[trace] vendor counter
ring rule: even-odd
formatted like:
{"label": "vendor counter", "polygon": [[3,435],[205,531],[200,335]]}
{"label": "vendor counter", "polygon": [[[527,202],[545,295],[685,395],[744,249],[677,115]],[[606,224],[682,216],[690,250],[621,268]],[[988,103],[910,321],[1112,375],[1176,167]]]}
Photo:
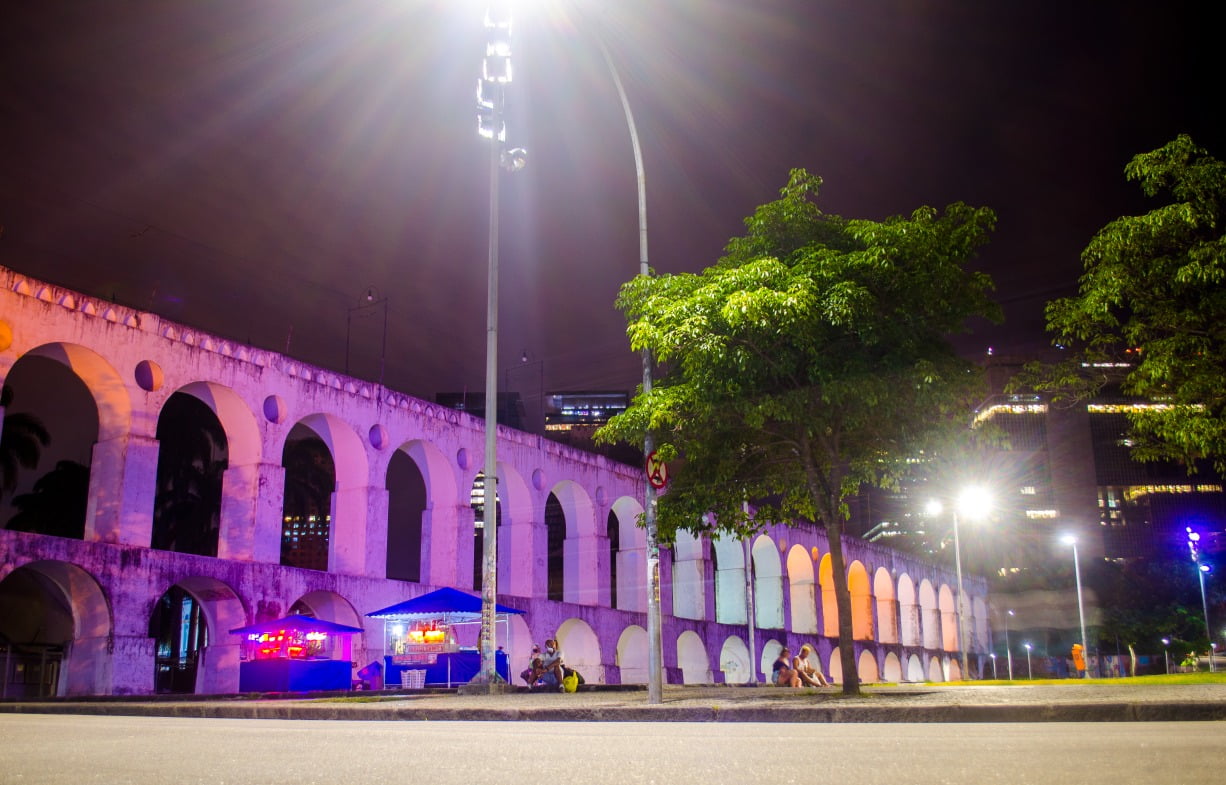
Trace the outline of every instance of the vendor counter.
{"label": "vendor counter", "polygon": [[[480,653],[474,649],[447,653],[439,653],[433,662],[412,661],[416,658],[393,655],[385,655],[385,685],[390,688],[400,687],[401,683],[401,672],[409,670],[426,670],[425,682],[426,686],[454,686],[471,681],[480,671]],[[495,665],[497,673],[506,681],[510,681],[508,660],[505,651],[495,651]]]}
{"label": "vendor counter", "polygon": [[246,661],[240,664],[239,692],[294,692],[324,690],[348,690],[352,681],[351,664],[348,660],[276,658]]}

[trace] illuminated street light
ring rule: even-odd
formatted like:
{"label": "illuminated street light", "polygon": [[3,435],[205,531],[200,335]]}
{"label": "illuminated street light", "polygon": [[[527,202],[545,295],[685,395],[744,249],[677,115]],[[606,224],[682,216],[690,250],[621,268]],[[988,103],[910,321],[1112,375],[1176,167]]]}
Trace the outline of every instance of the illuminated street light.
{"label": "illuminated street light", "polygon": [[[960,551],[959,522],[959,512],[973,520],[983,518],[991,508],[992,502],[990,495],[981,487],[973,486],[965,489],[959,496],[955,508],[952,512],[958,597],[956,612],[958,628],[959,646],[961,653],[962,680],[969,679],[968,651],[970,643],[967,627],[968,612],[964,587]],[[941,502],[934,500],[927,505],[928,512],[933,515],[939,515],[942,509]]]}
{"label": "illuminated street light", "polygon": [[998,680],[997,669],[997,655],[993,651],[990,655],[993,673],[993,680]]}
{"label": "illuminated street light", "polygon": [[1170,668],[1169,649],[1170,639],[1165,637],[1161,639],[1164,647],[1165,674],[1170,675]]}
{"label": "illuminated street light", "polygon": [[1010,642],[1009,641],[1009,617],[1015,616],[1013,609],[1007,609],[1004,619],[1004,626],[1006,646],[1008,673],[1009,680],[1013,681],[1013,669]]}
{"label": "illuminated street light", "polygon": [[[1076,535],[1068,534],[1063,536],[1061,540],[1064,544],[1071,545],[1073,554],[1080,626],[1083,657],[1089,658],[1090,652],[1087,642],[1083,600]],[[1090,678],[1090,673],[1087,661],[1084,673],[1084,678]]]}
{"label": "illuminated street light", "polygon": [[[498,497],[497,459],[497,367],[499,204],[499,170],[518,171],[526,162],[526,152],[521,148],[506,149],[505,100],[505,88],[511,81],[511,19],[509,3],[503,0],[491,4],[485,15],[486,45],[477,92],[478,134],[491,141],[490,170],[485,409],[485,445],[482,499],[486,518],[496,517],[496,501]],[[493,687],[503,681],[496,670],[495,615],[497,588],[497,525],[483,526],[482,583],[482,608],[479,638],[480,670],[472,683]]]}
{"label": "illuminated street light", "polygon": [[1196,566],[1202,603],[1206,636],[1210,644],[1209,656],[1210,660],[1210,672],[1215,672],[1215,650],[1210,629],[1209,616],[1206,594],[1205,576],[1210,570],[1209,565],[1200,563],[1200,534],[1189,527],[1185,527],[1191,559]]}
{"label": "illuminated street light", "polygon": [[1031,653],[1032,645],[1028,642],[1024,642],[1023,645],[1026,651],[1028,672],[1028,678],[1033,681],[1033,675],[1031,663]]}

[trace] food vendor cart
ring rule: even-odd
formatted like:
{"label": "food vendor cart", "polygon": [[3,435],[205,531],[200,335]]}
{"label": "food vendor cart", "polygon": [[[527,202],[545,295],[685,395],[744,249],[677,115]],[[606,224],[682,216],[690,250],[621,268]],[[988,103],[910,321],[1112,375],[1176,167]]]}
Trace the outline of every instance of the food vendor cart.
{"label": "food vendor cart", "polygon": [[233,634],[242,635],[239,690],[243,692],[287,692],[349,689],[352,683],[350,653],[350,636],[363,633],[364,629],[306,616],[292,615],[287,617],[229,630]]}
{"label": "food vendor cart", "polygon": [[[432,685],[449,687],[469,681],[480,672],[480,652],[474,647],[461,647],[456,640],[456,626],[479,622],[481,615],[481,601],[479,597],[449,588],[444,588],[365,615],[385,620],[385,684],[390,685],[416,686]],[[496,652],[495,664],[497,673],[509,682],[509,668],[506,653],[500,650]],[[496,621],[506,625],[508,614],[519,614],[523,611],[496,604]]]}

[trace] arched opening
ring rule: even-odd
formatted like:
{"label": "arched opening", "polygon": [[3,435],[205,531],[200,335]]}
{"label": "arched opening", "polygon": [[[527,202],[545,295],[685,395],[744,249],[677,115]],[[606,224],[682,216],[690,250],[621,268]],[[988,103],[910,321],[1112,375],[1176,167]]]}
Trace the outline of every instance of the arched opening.
{"label": "arched opening", "polygon": [[708,656],[702,640],[697,633],[691,630],[686,630],[679,635],[677,641],[677,658],[678,666],[681,671],[683,684],[709,684],[712,680],[712,676]]}
{"label": "arched opening", "polygon": [[149,624],[149,636],[155,643],[154,690],[156,694],[190,694],[195,692],[200,652],[208,645],[209,633],[202,607],[193,595],[179,585],[175,585],[162,595],[155,605]]}
{"label": "arched opening", "polygon": [[715,577],[715,620],[720,623],[731,624],[747,624],[747,604],[744,545],[742,540],[732,539],[730,535],[717,534],[712,540],[712,567]]}
{"label": "arched opening", "polygon": [[282,461],[285,472],[285,481],[280,564],[287,566],[326,571],[329,567],[329,550],[331,535],[331,506],[336,485],[335,464],[327,444],[310,428],[298,422],[291,430],[284,447]]}
{"label": "arched opening", "polygon": [[403,450],[395,450],[389,461],[386,478],[388,498],[387,551],[386,576],[390,579],[417,582],[421,580],[422,525],[427,503],[426,482],[416,462]]}
{"label": "arched opening", "polygon": [[941,658],[937,656],[933,656],[929,659],[928,676],[928,681],[935,682],[941,682],[946,681],[945,674],[942,664]]}
{"label": "arched opening", "polygon": [[761,535],[754,541],[751,551],[754,574],[754,594],[755,620],[757,627],[765,629],[783,629],[785,625],[782,586],[782,570],[779,552],[774,541],[769,536]]}
{"label": "arched opening", "polygon": [[926,677],[920,656],[916,654],[912,654],[907,661],[907,673],[906,680],[910,682],[924,682]]}
{"label": "arched opening", "polygon": [[176,392],[168,398],[159,415],[156,434],[159,444],[155,494],[150,548],[213,557],[218,555],[218,547],[224,475],[228,467],[228,441],[220,420],[211,408],[194,396],[183,392]]}
{"label": "arched opening", "polygon": [[98,692],[103,685],[71,678],[72,665],[64,660],[69,651],[79,660],[77,670],[91,675],[99,669],[89,659],[106,656],[104,644],[111,630],[105,599],[93,579],[78,567],[60,562],[37,562],[15,569],[0,582],[0,660],[7,669],[0,677],[3,698],[34,698]]}
{"label": "arched opening", "polygon": [[606,534],[609,544],[609,584],[610,598],[609,607],[618,608],[618,565],[620,550],[620,526],[617,516],[611,508],[606,519]]}
{"label": "arched opening", "polygon": [[[894,585],[888,570],[881,566],[874,575],[873,586],[873,593],[876,597],[877,619],[877,640],[884,644],[895,644],[899,642],[899,634],[897,613],[898,603],[896,599]],[[886,680],[898,681],[887,676]]]}
{"label": "arched opening", "polygon": [[[819,565],[818,575],[822,599],[822,634],[828,637],[837,638],[839,634],[839,621],[831,556],[828,552],[822,556]],[[832,662],[838,661],[838,658],[833,658]]]}
{"label": "arched opening", "polygon": [[854,559],[848,568],[848,588],[851,600],[853,640],[873,640],[874,634],[872,615],[872,599],[867,568],[859,561]]}
{"label": "arched opening", "polygon": [[720,669],[723,675],[725,684],[742,684],[747,683],[754,677],[750,654],[744,641],[740,637],[732,636],[725,640],[720,653]]}
{"label": "arched opening", "polygon": [[599,641],[591,627],[583,620],[572,618],[560,625],[556,636],[559,646],[563,651],[565,664],[580,672],[588,683],[606,683]]}
{"label": "arched opening", "polygon": [[938,604],[940,613],[942,634],[941,647],[946,651],[960,651],[959,631],[953,593],[948,585],[942,584],[939,591]]}
{"label": "arched opening", "polygon": [[641,626],[631,625],[625,629],[619,637],[617,645],[617,663],[620,673],[620,683],[625,684],[643,684],[648,682],[648,646],[647,633]]}
{"label": "arched opening", "polygon": [[566,518],[561,504],[555,494],[551,492],[547,499],[545,509],[545,521],[547,533],[547,596],[548,600],[563,601],[565,594],[565,558]]}
{"label": "arched opening", "polygon": [[880,680],[877,662],[875,657],[871,651],[865,649],[861,653],[857,661],[857,672],[862,683],[872,683]]}
{"label": "arched opening", "polygon": [[787,566],[791,607],[791,628],[794,633],[803,634],[814,634],[818,633],[813,558],[805,546],[795,545],[788,551]]}
{"label": "arched opening", "polygon": [[611,513],[616,519],[617,542],[616,551],[611,543],[609,548],[616,556],[616,560],[611,559],[611,565],[615,564],[616,584],[616,601],[610,604],[620,610],[645,611],[647,606],[646,555],[646,539],[644,530],[636,525],[643,506],[636,500],[624,496],[618,498],[611,507]]}
{"label": "arched opening", "polygon": [[920,584],[919,591],[919,599],[922,633],[922,646],[927,649],[938,649],[941,645],[941,627],[940,618],[937,607],[936,593],[929,579],[923,579]]}
{"label": "arched opening", "polygon": [[706,563],[703,556],[702,541],[689,531],[678,531],[673,549],[672,591],[673,597],[673,615],[679,618],[699,620],[705,618],[705,604],[704,583]]}
{"label": "arched opening", "polygon": [[49,357],[27,354],[15,362],[0,388],[0,404],[5,412],[0,434],[0,519],[9,530],[83,539],[89,492],[92,447],[100,431],[97,405],[85,383],[68,365]]}
{"label": "arched opening", "polygon": [[917,646],[921,644],[920,627],[920,617],[914,584],[910,576],[905,573],[898,578],[898,602],[900,614],[900,641],[903,646]]}
{"label": "arched opening", "polygon": [[884,665],[882,675],[885,682],[898,683],[903,681],[902,665],[897,654],[893,652],[888,652],[884,659]]}

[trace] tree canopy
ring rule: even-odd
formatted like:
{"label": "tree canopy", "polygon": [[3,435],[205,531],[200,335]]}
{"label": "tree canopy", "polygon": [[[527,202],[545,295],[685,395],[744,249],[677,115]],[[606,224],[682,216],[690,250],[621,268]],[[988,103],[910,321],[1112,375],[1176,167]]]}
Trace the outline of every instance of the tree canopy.
{"label": "tree canopy", "polygon": [[1057,393],[1056,398],[1079,400],[1117,382],[1122,392],[1158,404],[1129,413],[1134,457],[1140,460],[1177,460],[1191,467],[1200,459],[1212,460],[1219,472],[1226,469],[1226,325],[1226,166],[1183,134],[1161,148],[1135,156],[1125,169],[1126,179],[1138,182],[1145,195],[1163,202],[1146,214],[1120,217],[1099,230],[1082,254],[1084,268],[1077,295],[1047,304],[1047,328],[1056,344],[1071,350],[1069,359],[1054,366],[1031,365],[1018,383]]}
{"label": "tree canopy", "polygon": [[[967,263],[995,225],[992,210],[955,203],[941,211],[928,207],[882,221],[847,219],[820,211],[815,201],[822,180],[802,170],[794,170],[779,199],[761,206],[746,220],[747,234],[730,241],[720,262],[698,274],[640,276],[623,286],[617,305],[627,314],[632,348],[651,350],[664,371],[650,392],[640,391],[630,407],[601,430],[599,439],[638,442],[650,428],[663,459],[682,460],[658,506],[660,538],[669,540],[679,528],[695,532],[718,529],[745,536],[767,523],[812,524],[826,527],[835,575],[846,575],[840,538],[847,511],[845,500],[865,483],[889,484],[906,462],[952,428],[965,429],[979,378],[974,366],[958,357],[949,339],[974,316],[996,317],[989,276],[967,270]],[[858,691],[847,585],[835,581],[845,693]]]}

